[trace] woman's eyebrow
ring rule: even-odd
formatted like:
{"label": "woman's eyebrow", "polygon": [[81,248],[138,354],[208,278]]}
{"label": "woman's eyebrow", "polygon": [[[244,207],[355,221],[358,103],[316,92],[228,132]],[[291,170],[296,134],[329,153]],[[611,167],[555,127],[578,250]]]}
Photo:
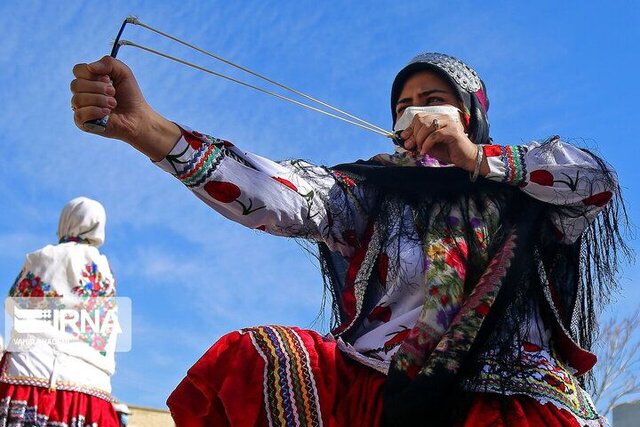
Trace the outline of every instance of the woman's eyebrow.
{"label": "woman's eyebrow", "polygon": [[[439,89],[432,89],[434,90],[429,90],[418,93],[422,96],[427,97],[435,93],[444,93],[448,94],[449,92],[445,90]],[[396,105],[401,104],[407,103],[412,101],[412,97],[404,97],[406,98],[402,98],[397,101]]]}

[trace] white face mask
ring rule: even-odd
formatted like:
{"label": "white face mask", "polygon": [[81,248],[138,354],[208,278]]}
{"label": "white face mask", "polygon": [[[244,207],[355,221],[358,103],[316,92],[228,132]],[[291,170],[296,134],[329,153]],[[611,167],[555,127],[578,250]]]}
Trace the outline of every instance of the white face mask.
{"label": "white face mask", "polygon": [[418,113],[423,113],[447,115],[456,121],[460,121],[460,115],[461,113],[459,109],[453,106],[447,105],[442,105],[440,106],[425,106],[421,107],[417,106],[411,106],[406,108],[400,118],[396,122],[394,128],[394,132],[405,130],[411,123],[414,117]]}

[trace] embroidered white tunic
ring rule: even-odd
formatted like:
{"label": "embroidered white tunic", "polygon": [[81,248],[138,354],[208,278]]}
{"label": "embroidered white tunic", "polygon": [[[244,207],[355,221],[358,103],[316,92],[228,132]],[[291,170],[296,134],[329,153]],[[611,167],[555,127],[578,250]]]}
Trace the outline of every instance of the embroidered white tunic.
{"label": "embroidered white tunic", "polygon": [[[25,263],[9,292],[9,296],[22,303],[17,307],[36,309],[53,317],[53,308],[90,312],[94,322],[102,320],[102,314],[115,300],[115,281],[106,258],[97,248],[103,243],[106,215],[102,206],[94,200],[81,197],[69,202],[62,211],[57,237],[63,242],[27,254]],[[0,370],[0,382],[82,392],[110,400],[111,378],[115,370],[115,349],[117,334],[115,330],[102,329],[98,331],[79,327],[80,321],[72,322],[76,329],[69,329],[70,323],[61,322],[57,325],[43,321],[34,330],[25,330],[14,327],[11,336],[7,337],[7,352]]]}

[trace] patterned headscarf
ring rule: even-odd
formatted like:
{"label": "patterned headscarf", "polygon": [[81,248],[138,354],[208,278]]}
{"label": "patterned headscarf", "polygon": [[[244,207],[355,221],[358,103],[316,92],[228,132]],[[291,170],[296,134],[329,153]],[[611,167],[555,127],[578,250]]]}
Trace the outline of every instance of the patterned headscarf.
{"label": "patterned headscarf", "polygon": [[489,103],[484,84],[476,72],[465,63],[453,57],[444,54],[427,52],[415,56],[397,75],[392,85],[391,96],[391,111],[394,125],[397,118],[395,109],[398,99],[406,81],[415,73],[421,71],[432,71],[449,83],[455,91],[463,106],[463,115],[465,127],[469,130],[469,137],[475,144],[490,144],[488,115]]}
{"label": "patterned headscarf", "polygon": [[104,207],[97,201],[84,197],[78,197],[68,202],[64,207],[60,216],[57,235],[60,242],[74,241],[87,243],[93,246],[98,247],[104,243],[105,235],[105,231],[106,215]]}

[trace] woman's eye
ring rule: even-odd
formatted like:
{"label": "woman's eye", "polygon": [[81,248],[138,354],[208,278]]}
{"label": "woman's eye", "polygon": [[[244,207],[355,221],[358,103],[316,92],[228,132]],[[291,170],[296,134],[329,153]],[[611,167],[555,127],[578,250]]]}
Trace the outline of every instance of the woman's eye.
{"label": "woman's eye", "polygon": [[405,111],[406,107],[402,107],[402,108],[397,109],[396,114],[397,117],[400,117],[403,113]]}
{"label": "woman's eye", "polygon": [[442,104],[444,103],[444,99],[439,97],[429,97],[426,102],[426,105],[435,105]]}

